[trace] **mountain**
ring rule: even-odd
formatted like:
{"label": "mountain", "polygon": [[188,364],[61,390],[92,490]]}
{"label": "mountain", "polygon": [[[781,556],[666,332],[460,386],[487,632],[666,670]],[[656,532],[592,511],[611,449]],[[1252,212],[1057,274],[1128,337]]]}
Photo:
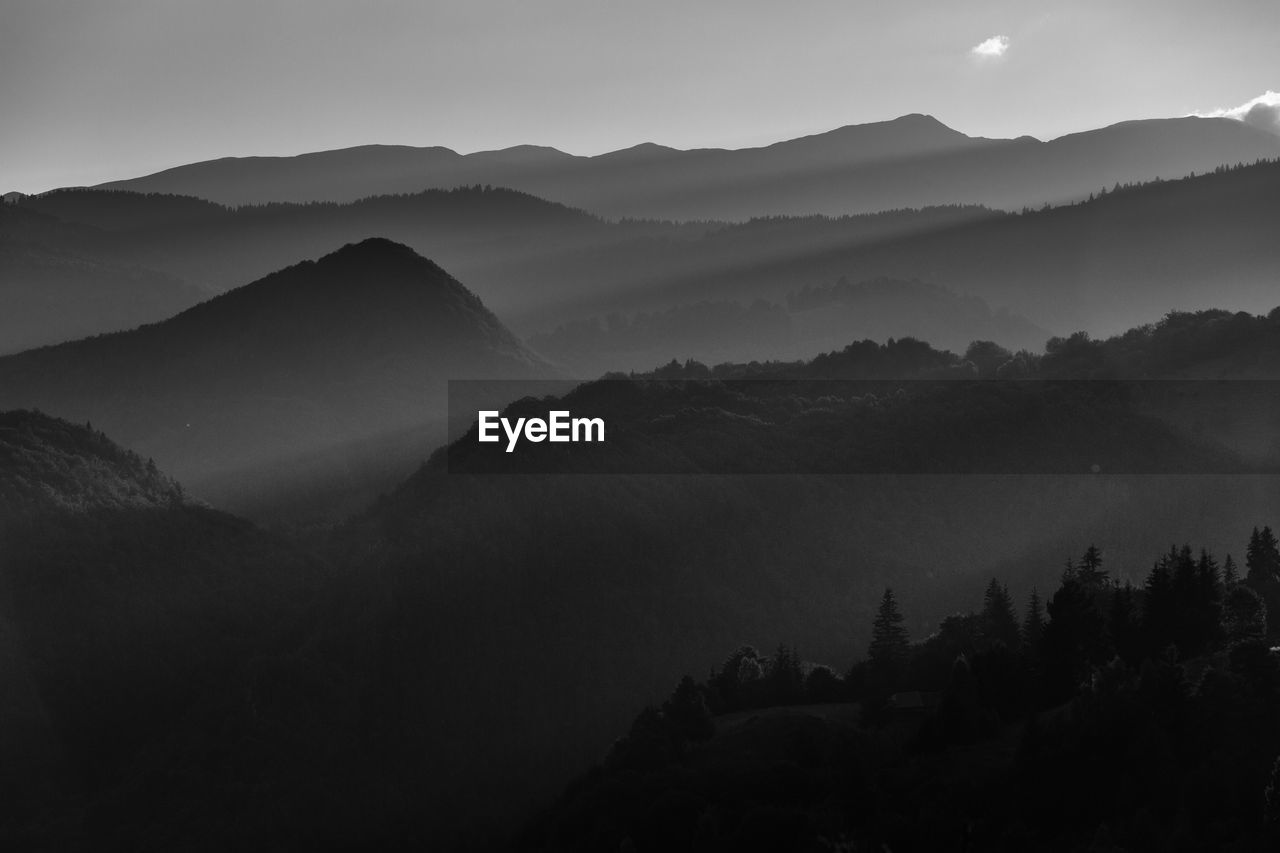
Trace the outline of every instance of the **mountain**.
{"label": "mountain", "polygon": [[378,236],[404,243],[454,269],[466,269],[485,278],[486,300],[505,308],[537,301],[539,295],[524,287],[520,270],[544,257],[588,250],[662,230],[656,226],[612,227],[585,213],[516,192],[478,188],[427,192],[406,196],[382,196],[348,204],[271,205],[233,210],[189,197],[92,190],[59,191],[24,200],[21,211],[59,223],[68,234],[49,233],[31,241],[62,250],[89,251],[135,265],[165,271],[207,294],[216,294],[260,278],[303,257],[315,257],[336,246]]}
{"label": "mountain", "polygon": [[[5,649],[8,745],[27,747],[11,806],[0,827],[14,847],[155,848],[271,846],[278,849],[494,846],[555,789],[596,761],[641,706],[665,698],[679,672],[707,672],[741,643],[798,647],[806,660],[840,662],[860,656],[886,583],[895,587],[912,637],[927,636],[941,618],[971,604],[976,582],[1006,577],[1015,600],[1058,581],[1062,557],[1090,540],[1103,549],[1115,579],[1141,577],[1174,535],[1237,553],[1250,524],[1280,516],[1276,478],[1227,476],[1212,448],[1250,409],[1189,411],[1194,399],[1113,395],[1110,382],[1067,382],[1064,395],[1035,396],[1040,383],[955,381],[944,377],[1024,376],[1043,380],[1265,378],[1280,376],[1280,311],[1264,317],[1219,311],[1176,315],[1104,341],[1073,335],[1032,356],[980,346],[960,357],[916,341],[860,342],[808,362],[664,368],[635,382],[595,382],[558,399],[522,400],[508,411],[588,403],[594,394],[647,419],[649,443],[618,445],[648,465],[654,453],[730,459],[758,471],[761,424],[769,422],[778,447],[799,435],[812,461],[841,446],[877,461],[879,473],[849,476],[836,457],[810,475],[610,474],[583,452],[575,474],[446,474],[443,452],[329,537],[307,538],[325,562],[307,559],[243,521],[190,504],[163,474],[91,430],[28,412],[0,416],[0,483],[35,482],[25,493],[57,495],[5,529]],[[1139,453],[1160,473],[1010,476],[1029,444],[1059,463]],[[833,380],[896,384],[892,393],[842,402],[830,395]],[[388,253],[425,278],[428,264],[399,247],[376,244],[341,251]],[[132,491],[139,499],[117,510],[110,496]],[[457,457],[473,451],[464,438],[446,452]]]}
{"label": "mountain", "polygon": [[157,321],[198,301],[202,292],[176,278],[116,256],[109,248],[102,250],[103,236],[95,227],[69,223],[16,204],[1,204],[0,209],[0,301],[6,308],[0,315],[0,354]]}
{"label": "mountain", "polygon": [[[652,384],[606,381],[560,398],[513,404],[510,416],[557,408],[586,411],[596,393],[648,424],[645,436],[623,433],[605,445],[626,458],[561,444],[575,464],[548,468],[518,451],[498,466],[461,477],[451,464],[474,452],[474,435],[452,444],[447,474],[442,454],[341,532],[346,554],[373,554],[379,580],[398,592],[371,606],[365,598],[318,635],[337,646],[356,624],[381,624],[386,640],[356,670],[381,665],[403,712],[383,718],[385,741],[410,744],[447,782],[396,764],[395,778],[430,797],[445,815],[493,830],[505,809],[536,801],[547,785],[593,763],[644,704],[662,699],[680,672],[706,672],[736,645],[786,643],[816,661],[847,661],[865,646],[884,585],[897,590],[913,637],[923,637],[992,575],[1006,579],[1020,602],[1034,585],[1049,590],[1080,541],[1096,541],[1109,555],[1115,578],[1138,577],[1175,534],[1237,553],[1250,523],[1280,515],[1275,477],[1233,477],[1203,445],[1194,421],[1210,419],[1168,417],[1106,397],[1106,383],[1080,383],[1064,397],[1022,406],[1020,383],[989,383],[968,396],[964,382],[912,393],[919,379],[962,367],[962,358],[911,340],[888,345],[863,342],[811,362],[785,365],[733,365],[701,374],[694,368],[655,372]],[[1179,316],[1108,341],[1059,340],[1030,367],[1039,376],[1090,378],[1105,365],[1128,377],[1236,376],[1240,365],[1255,365],[1255,376],[1280,376],[1277,318],[1213,313]],[[830,378],[897,378],[907,393],[844,408],[828,397]],[[789,445],[830,466],[785,474],[770,466]],[[848,474],[833,446],[864,455],[879,473]],[[1131,452],[1152,463],[1144,474],[1104,473]],[[1028,471],[1018,460],[1051,459],[1077,466]],[[1101,460],[1103,474],[1061,473]],[[1099,395],[1095,407],[1072,406],[1078,394]],[[431,719],[435,735],[414,724]],[[696,378],[683,388],[667,378]],[[775,394],[774,406],[754,401]]]}
{"label": "mountain", "polygon": [[101,433],[35,412],[18,410],[0,413],[0,468],[6,476],[0,488],[0,517],[7,521],[57,510],[84,513],[102,510],[161,508],[183,501],[182,488],[135,454],[121,448]]}
{"label": "mountain", "polygon": [[432,262],[389,240],[371,239],[285,269],[199,305],[159,324],[0,358],[0,406],[37,408],[77,421],[93,420],[129,448],[153,458],[201,496],[223,506],[251,507],[287,482],[299,504],[310,489],[323,501],[334,497],[315,485],[324,480],[336,492],[384,487],[384,473],[411,465],[444,438],[445,380],[467,378],[529,379],[549,374],[548,366],[524,347],[473,294]]}
{"label": "mountain", "polygon": [[[633,324],[639,314],[689,313],[700,303],[736,303],[745,310],[758,298],[778,305],[799,292],[886,279],[923,282],[965,299],[980,299],[987,308],[952,312],[952,328],[920,323],[892,307],[916,299],[865,299],[853,310],[840,299],[806,312],[798,334],[834,342],[857,335],[919,335],[960,347],[966,336],[991,338],[1014,348],[1043,341],[1038,328],[1054,335],[1081,328],[1097,335],[1116,332],[1170,309],[1191,310],[1218,305],[1255,312],[1269,308],[1279,253],[1268,227],[1280,213],[1280,164],[1266,162],[1177,180],[1109,188],[1080,203],[1014,214],[960,205],[845,217],[772,217],[739,224],[629,222],[613,223],[515,191],[474,188],[370,199],[352,204],[279,205],[231,210],[195,202],[101,191],[65,191],[27,200],[21,209],[54,218],[47,245],[60,252],[93,252],[119,263],[154,269],[209,292],[226,290],[329,247],[373,235],[390,236],[435,259],[460,277],[521,336],[544,336],[615,314]],[[660,357],[812,356],[823,347],[751,353],[758,341],[745,331],[728,335],[704,351],[663,352]],[[573,366],[589,375],[616,367],[645,367],[615,358],[606,341],[594,362],[572,355]],[[983,311],[1023,318],[1001,328],[981,320]],[[139,225],[108,232],[95,227],[113,218]],[[85,229],[99,241],[84,249]],[[178,220],[172,227],[159,224],[167,214]]]}
{"label": "mountain", "polygon": [[1011,140],[968,137],[925,115],[911,114],[893,120],[852,126],[758,148],[681,150],[648,144],[591,157],[568,155],[553,149],[528,147],[464,155],[439,147],[370,146],[286,157],[227,158],[179,167],[142,177],[103,184],[104,188],[192,195],[231,205],[292,201],[350,201],[372,195],[481,184],[509,187],[609,217],[739,221],[766,215],[848,214],[945,204],[981,204],[1010,210],[1077,199],[1111,184],[1179,177],[1224,165],[1280,156],[1280,138],[1242,122],[1219,118],[1184,118],[1131,121],[1043,142],[1026,136]]}
{"label": "mountain", "polygon": [[[1205,309],[1216,305],[1254,312],[1268,310],[1274,299],[1274,274],[1280,255],[1269,226],[1280,218],[1280,162],[1264,162],[1181,179],[1112,188],[1083,202],[1024,213],[977,216],[902,235],[859,241],[821,243],[812,237],[823,230],[839,231],[842,220],[782,220],[773,236],[768,222],[749,223],[711,234],[701,243],[705,264],[686,272],[678,261],[663,269],[664,276],[626,283],[608,295],[609,311],[646,310],[675,301],[774,298],[796,288],[827,286],[844,276],[853,283],[884,277],[928,282],[978,298],[1059,334],[1078,328],[1099,336],[1117,333],[1161,311]],[[740,246],[754,239],[754,249],[714,255],[708,249],[735,239]],[[604,300],[592,299],[581,307],[597,308]],[[801,230],[811,242],[799,244]]]}
{"label": "mountain", "polygon": [[0,822],[0,840],[10,849],[81,849],[110,847],[101,834],[104,817],[114,813],[108,795],[130,763],[173,728],[219,684],[287,628],[328,574],[320,563],[244,521],[185,500],[181,487],[150,462],[118,446],[101,432],[32,411],[0,411],[0,633],[0,671],[6,688],[0,694],[0,786],[7,804]]}
{"label": "mountain", "polygon": [[534,323],[565,322],[560,309],[577,310],[587,295],[606,310],[610,296],[677,276],[713,271],[727,265],[746,266],[821,249],[887,240],[996,215],[980,207],[961,207],[893,212],[834,220],[817,218],[761,220],[732,229],[721,223],[606,222],[583,212],[511,190],[471,187],[454,190],[429,190],[414,195],[373,197],[348,204],[273,204],[232,210],[191,198],[97,190],[62,190],[25,200],[22,208],[89,236],[76,242],[50,235],[48,245],[78,247],[88,239],[94,251],[166,272],[208,292],[221,292],[279,268],[297,258],[316,255],[335,245],[376,235],[400,241],[462,275],[490,306],[526,333]]}

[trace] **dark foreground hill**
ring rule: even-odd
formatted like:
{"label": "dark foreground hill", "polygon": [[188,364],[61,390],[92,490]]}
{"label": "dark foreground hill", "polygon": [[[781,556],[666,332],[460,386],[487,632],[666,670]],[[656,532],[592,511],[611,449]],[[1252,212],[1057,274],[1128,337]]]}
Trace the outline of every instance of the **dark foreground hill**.
{"label": "dark foreground hill", "polygon": [[[1236,551],[1247,529],[1238,519],[1280,515],[1280,491],[1274,476],[1175,473],[1200,443],[1193,420],[1146,410],[1088,409],[1012,422],[1008,407],[965,408],[946,387],[932,402],[916,400],[915,420],[882,433],[856,410],[825,402],[841,441],[876,458],[906,450],[899,467],[877,475],[647,475],[643,466],[609,476],[567,466],[560,475],[446,473],[438,463],[428,466],[348,531],[359,542],[372,534],[400,591],[396,607],[432,607],[430,619],[384,611],[408,646],[435,646],[442,657],[402,661],[395,669],[406,698],[460,739],[430,746],[435,761],[458,768],[446,795],[460,814],[488,814],[503,792],[536,791],[594,741],[602,754],[642,704],[620,707],[627,693],[661,699],[679,672],[703,673],[740,643],[796,645],[810,660],[844,662],[864,647],[885,582],[899,591],[913,636],[922,636],[963,603],[978,576],[1006,576],[1020,601],[1034,585],[1049,591],[1065,556],[1093,537],[1109,552],[1116,576],[1139,580],[1173,536]],[[1096,377],[1278,376],[1276,319],[1215,313],[1177,317],[1112,341],[1062,340],[1023,367],[1031,376]],[[742,440],[772,416],[775,435],[814,416],[803,382],[773,409],[697,398],[636,406],[671,424],[656,447],[746,457],[772,443]],[[700,373],[705,378],[922,377],[962,367],[964,359],[910,341],[887,346],[866,343],[799,366],[742,365]],[[1164,454],[1165,474],[1071,474],[1012,476],[998,468],[912,468],[914,441],[931,437],[935,460],[982,459],[985,466],[1027,450],[1017,439],[1056,440],[1040,453]],[[699,375],[697,366],[680,366],[652,378]],[[523,402],[512,413],[559,407],[559,402]],[[466,602],[463,620],[433,604]],[[992,371],[1019,359],[1007,354],[987,361]],[[528,654],[538,663],[511,669],[505,662]],[[496,763],[503,767],[501,786],[486,771]],[[462,779],[474,777],[470,806]],[[583,400],[571,395],[563,407],[575,410]],[[452,701],[458,694],[475,697],[464,707]],[[449,699],[437,695],[440,683],[450,684]],[[634,403],[624,381],[617,392]],[[467,452],[464,438],[450,452]]]}
{"label": "dark foreground hill", "polygon": [[[1219,474],[1011,476],[999,473],[838,475],[460,474],[429,465],[341,532],[337,548],[363,567],[278,677],[292,684],[317,668],[331,675],[314,696],[338,716],[321,715],[293,749],[304,756],[322,743],[341,742],[343,697],[358,686],[382,710],[361,737],[389,745],[375,785],[389,787],[374,838],[491,838],[504,829],[496,817],[537,801],[555,781],[598,758],[640,705],[666,693],[674,672],[704,672],[737,644],[785,641],[815,660],[844,661],[865,645],[883,584],[893,583],[912,618],[907,626],[917,637],[957,606],[980,574],[1008,576],[1015,595],[1049,587],[1079,540],[1094,536],[1109,551],[1117,576],[1138,576],[1173,535],[1214,543],[1239,539],[1240,517],[1280,515],[1276,478]],[[1107,365],[1118,375],[1173,378],[1204,367],[1228,376],[1241,363],[1275,377],[1277,330],[1274,319],[1220,314],[1172,317],[1157,326],[1113,341],[1063,340],[1025,366],[1033,375],[1088,378]],[[1074,420],[1040,425],[1072,446],[1163,453],[1170,472],[1199,444],[1194,431],[1136,409],[1112,429],[1116,409],[1096,408]],[[888,346],[866,343],[809,363],[772,368],[808,379],[856,377],[913,378],[964,368],[964,359],[908,340]],[[950,440],[934,446],[944,459],[1001,452],[1004,409],[967,410],[947,396],[921,406],[915,427]],[[670,407],[703,448],[737,448],[743,420],[695,406]],[[247,765],[263,801],[290,800],[294,765]],[[165,762],[188,761],[219,748],[189,730]],[[320,819],[343,839],[370,832],[350,811]],[[202,804],[174,832],[218,825],[218,807]],[[840,423],[854,447],[872,435],[852,409]],[[1018,357],[987,358],[976,349],[967,360],[996,369]],[[740,364],[720,370],[731,379],[769,368]],[[346,777],[344,791],[366,791],[375,781]],[[271,822],[268,810],[254,803],[253,820]]]}
{"label": "dark foreground hill", "polygon": [[570,784],[554,806],[539,813],[520,836],[520,848],[534,850],[967,850],[1190,849],[1271,850],[1280,842],[1280,735],[1271,723],[1280,708],[1280,655],[1272,650],[1280,628],[1280,549],[1269,525],[1233,543],[1247,555],[1243,564],[1185,543],[1159,554],[1142,582],[1115,579],[1106,553],[1091,545],[1068,561],[1058,582],[1020,608],[999,578],[973,585],[968,611],[946,616],[926,638],[909,636],[894,591],[884,590],[869,651],[832,667],[805,661],[784,642],[771,655],[740,645],[703,682],[686,675],[664,702],[647,706],[597,765]]}
{"label": "dark foreground hill", "polygon": [[[327,548],[340,573],[306,604],[301,615],[276,620],[282,632],[261,640],[246,627],[218,633],[232,645],[202,652],[214,661],[236,660],[233,649],[259,651],[218,679],[172,724],[147,726],[155,735],[108,764],[89,801],[44,800],[46,820],[20,823],[25,838],[79,825],[104,847],[167,849],[244,847],[455,847],[466,841],[500,841],[568,779],[600,758],[643,705],[663,699],[679,673],[704,673],[740,644],[797,646],[806,659],[841,664],[865,649],[884,585],[896,588],[911,636],[924,637],[946,615],[971,606],[974,582],[997,574],[1020,602],[1034,586],[1052,590],[1064,558],[1090,539],[1106,551],[1112,578],[1140,581],[1171,539],[1206,543],[1218,555],[1237,551],[1251,521],[1280,518],[1277,478],[1223,473],[1013,475],[931,466],[928,473],[713,475],[685,474],[465,474],[444,472],[437,459],[341,529]],[[1262,379],[1280,376],[1280,329],[1275,318],[1211,312],[1182,315],[1104,342],[1081,336],[1053,341],[1044,354],[1012,354],[984,344],[958,356],[915,341],[865,342],[802,364],[673,365],[644,378],[799,379],[791,405],[779,398],[769,411],[782,435],[814,415],[820,383],[833,379],[897,381],[907,385],[942,375],[1018,375],[1048,379],[1235,377]],[[955,406],[965,383],[952,383],[937,393],[907,392],[915,423],[890,422],[933,440],[934,459],[999,461],[1008,434],[1059,439],[1063,457],[1094,447],[1117,454],[1140,451],[1169,472],[1193,450],[1229,444],[1235,411],[1177,412],[1178,400],[1107,401],[1072,418],[1033,418],[1015,428],[1004,406]],[[127,585],[132,552],[105,525],[93,541],[94,558],[45,561],[40,576],[81,578],[101,559],[116,559],[102,598],[67,612],[91,625],[117,617],[126,627],[166,598],[149,585]],[[149,553],[169,555],[174,586],[192,597],[181,623],[142,620],[151,637],[203,637],[206,587],[191,578],[196,553],[221,553],[196,534]],[[717,406],[673,405],[660,410],[707,449],[740,447],[746,402],[720,399]],[[873,448],[882,421],[828,399],[824,408],[848,446]],[[174,695],[166,680],[187,668],[137,652],[147,666],[123,682],[147,700]],[[65,701],[91,735],[118,723],[68,686]],[[132,660],[101,638],[86,651],[75,639],[64,660]],[[245,557],[246,574],[267,583],[279,576]],[[53,638],[80,637],[51,614]],[[278,601],[274,593],[248,593],[250,601]],[[54,548],[58,535],[35,540]]]}
{"label": "dark foreground hill", "polygon": [[303,505],[323,481],[318,500],[328,502],[345,489],[356,495],[385,486],[384,476],[413,464],[444,438],[446,380],[469,378],[535,378],[546,374],[548,367],[518,342],[474,295],[437,266],[399,244],[372,239],[286,269],[190,309],[162,323],[0,359],[0,406],[35,407],[79,422],[91,420],[128,447],[153,458],[199,495],[224,506],[251,507],[273,503],[276,490],[290,491],[291,500]]}
{"label": "dark foreground hill", "polygon": [[464,155],[441,147],[373,146],[284,157],[227,158],[182,166],[148,176],[104,184],[105,188],[192,195],[231,205],[292,201],[352,201],[366,196],[481,184],[509,187],[611,217],[739,221],[767,215],[847,214],[942,204],[975,203],[1010,209],[1072,200],[1114,183],[1177,177],[1280,154],[1280,138],[1243,123],[1225,119],[1187,118],[1125,122],[1044,142],[1026,136],[1011,140],[968,137],[927,116],[912,114],[889,121],[855,125],[759,148],[679,150],[649,143],[593,157],[572,156],[553,149],[530,146]]}
{"label": "dark foreground hill", "polygon": [[148,461],[116,445],[99,431],[28,411],[0,412],[0,668],[5,686],[0,702],[0,784],[7,807],[0,811],[0,843],[10,849],[109,849],[113,810],[101,799],[133,762],[201,702],[225,687],[227,676],[269,645],[306,606],[326,575],[321,565],[244,521],[186,501],[179,486]]}

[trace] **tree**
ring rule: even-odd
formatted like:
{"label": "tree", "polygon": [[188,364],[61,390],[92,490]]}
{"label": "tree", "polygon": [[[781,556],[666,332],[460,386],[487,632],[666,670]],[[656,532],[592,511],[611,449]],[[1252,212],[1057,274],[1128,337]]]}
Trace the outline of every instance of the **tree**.
{"label": "tree", "polygon": [[1000,367],[1013,359],[1013,353],[1007,349],[991,341],[976,340],[970,343],[962,359],[975,365],[981,376],[993,376]]}
{"label": "tree", "polygon": [[1196,566],[1196,578],[1194,594],[1188,602],[1193,614],[1193,626],[1196,645],[1202,650],[1220,641],[1222,586],[1220,573],[1216,560],[1202,547]]}
{"label": "tree", "polygon": [[1076,578],[1066,578],[1047,604],[1049,618],[1041,645],[1046,687],[1052,700],[1061,701],[1073,696],[1079,684],[1092,665],[1104,662],[1107,653],[1104,621],[1096,610],[1093,594]]}
{"label": "tree", "polygon": [[1256,526],[1252,531],[1246,555],[1247,574],[1245,579],[1257,589],[1267,582],[1280,581],[1280,545],[1270,527],[1265,525],[1260,532]]}
{"label": "tree", "polygon": [[891,588],[886,587],[874,624],[872,640],[869,649],[869,658],[874,675],[882,686],[889,686],[900,674],[909,652],[909,634],[903,625],[904,619]]}
{"label": "tree", "polygon": [[1037,651],[1044,632],[1045,622],[1043,606],[1037,590],[1033,588],[1030,595],[1027,611],[1022,628],[1022,640],[1025,646],[1033,652]]}
{"label": "tree", "polygon": [[1267,629],[1267,607],[1259,594],[1249,587],[1237,584],[1227,593],[1222,610],[1223,630],[1228,646],[1232,648],[1249,643],[1260,643],[1265,640]]}
{"label": "tree", "polygon": [[1101,569],[1103,561],[1101,550],[1091,543],[1082,557],[1077,570],[1077,578],[1087,589],[1096,589],[1106,583],[1108,572]]}
{"label": "tree", "polygon": [[767,673],[769,700],[772,704],[782,705],[797,704],[804,700],[804,680],[802,664],[795,652],[786,646],[780,644],[776,652],[769,662]]}
{"label": "tree", "polygon": [[741,646],[730,655],[718,671],[713,671],[708,681],[713,709],[718,713],[741,709],[745,703],[744,689],[747,683],[758,678],[762,671],[758,662],[759,654],[753,646]]}
{"label": "tree", "polygon": [[1175,641],[1177,631],[1176,618],[1177,601],[1175,597],[1172,571],[1177,559],[1176,547],[1171,546],[1170,552],[1154,564],[1145,582],[1145,597],[1142,620],[1144,633],[1148,640],[1148,654],[1157,654]]}
{"label": "tree", "polygon": [[807,700],[812,703],[823,703],[838,702],[843,698],[844,690],[844,685],[834,671],[826,666],[820,665],[812,668],[805,681],[805,692]]}
{"label": "tree", "polygon": [[1134,591],[1132,585],[1126,582],[1123,587],[1116,589],[1112,599],[1110,611],[1108,615],[1108,630],[1117,654],[1128,665],[1135,665],[1140,661],[1142,653],[1140,626],[1134,603]]}
{"label": "tree", "polygon": [[1019,647],[1020,635],[1016,614],[1007,587],[1000,584],[996,579],[992,577],[984,596],[984,606],[981,616],[982,633],[986,641],[1002,643],[1009,649],[1015,650]]}
{"label": "tree", "polygon": [[1222,577],[1223,585],[1228,589],[1235,585],[1239,579],[1237,566],[1232,556],[1228,553],[1223,564]]}
{"label": "tree", "polygon": [[606,759],[606,767],[642,771],[653,771],[666,766],[678,757],[681,746],[673,737],[674,732],[668,721],[656,707],[648,706],[635,719],[628,734],[614,743]]}
{"label": "tree", "polygon": [[683,738],[693,742],[707,740],[714,734],[714,725],[711,713],[703,693],[691,677],[686,675],[662,708],[662,714]]}

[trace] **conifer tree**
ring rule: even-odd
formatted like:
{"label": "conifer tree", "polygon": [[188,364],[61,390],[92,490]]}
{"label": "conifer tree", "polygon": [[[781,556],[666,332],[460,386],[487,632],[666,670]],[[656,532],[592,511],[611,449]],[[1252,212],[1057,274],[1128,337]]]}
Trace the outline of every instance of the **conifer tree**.
{"label": "conifer tree", "polygon": [[1140,627],[1134,603],[1134,590],[1131,584],[1127,582],[1123,586],[1116,589],[1112,599],[1110,611],[1108,615],[1108,631],[1116,652],[1124,662],[1133,665],[1140,660],[1142,652],[1140,641]]}
{"label": "conifer tree", "polygon": [[1251,535],[1246,556],[1247,573],[1246,580],[1255,587],[1270,581],[1280,580],[1280,547],[1274,534],[1269,526],[1264,526],[1260,532],[1255,526]]}
{"label": "conifer tree", "polygon": [[770,698],[773,703],[783,705],[800,703],[804,698],[804,679],[801,659],[793,650],[780,643],[774,655],[770,660],[767,675]]}
{"label": "conifer tree", "polygon": [[1223,564],[1222,579],[1224,587],[1229,588],[1235,585],[1239,579],[1237,566],[1232,556],[1228,553]]}
{"label": "conifer tree", "polygon": [[996,579],[992,577],[984,596],[984,606],[981,617],[982,632],[989,641],[1002,643],[1011,650],[1016,650],[1020,643],[1019,628],[1014,607],[1006,586],[1001,585]]}
{"label": "conifer tree", "polygon": [[662,708],[663,715],[682,737],[689,741],[702,741],[710,738],[714,732],[714,723],[703,692],[690,676],[686,675]]}
{"label": "conifer tree", "polygon": [[1106,583],[1108,572],[1101,569],[1103,561],[1101,550],[1091,543],[1081,559],[1076,575],[1081,584],[1089,589],[1095,589]]}
{"label": "conifer tree", "polygon": [[1267,632],[1267,607],[1260,595],[1248,586],[1236,584],[1226,596],[1222,609],[1222,627],[1228,647],[1233,648],[1243,645],[1264,642]]}
{"label": "conifer tree", "polygon": [[1038,648],[1044,632],[1045,621],[1043,605],[1036,589],[1033,588],[1030,595],[1027,611],[1022,628],[1022,641],[1027,648],[1034,651]]}
{"label": "conifer tree", "polygon": [[869,650],[869,658],[872,668],[883,683],[888,684],[899,675],[909,651],[909,634],[903,625],[904,619],[891,588],[886,587],[873,627],[873,635]]}

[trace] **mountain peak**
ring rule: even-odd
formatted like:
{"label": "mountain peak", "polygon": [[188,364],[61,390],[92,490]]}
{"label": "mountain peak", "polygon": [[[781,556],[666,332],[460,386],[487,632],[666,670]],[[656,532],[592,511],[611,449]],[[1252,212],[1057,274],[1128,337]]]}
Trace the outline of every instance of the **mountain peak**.
{"label": "mountain peak", "polygon": [[441,267],[405,245],[383,237],[371,237],[346,245],[315,260],[301,262],[235,289],[182,313],[171,322],[176,327],[218,327],[219,333],[247,342],[250,338],[275,345],[291,339],[297,352],[337,351],[340,341],[363,349],[379,336],[384,343],[421,341],[487,343],[512,352],[522,349],[512,335],[476,296]]}
{"label": "mountain peak", "polygon": [[340,248],[320,258],[317,263],[329,263],[341,260],[354,259],[364,260],[372,257],[395,258],[417,262],[424,262],[437,270],[444,272],[438,265],[420,255],[408,246],[384,237],[369,237],[362,240],[346,244]]}
{"label": "mountain peak", "polygon": [[941,127],[951,131],[952,129],[930,114],[918,113],[908,113],[891,120],[887,123],[907,124],[923,126],[932,126]]}

